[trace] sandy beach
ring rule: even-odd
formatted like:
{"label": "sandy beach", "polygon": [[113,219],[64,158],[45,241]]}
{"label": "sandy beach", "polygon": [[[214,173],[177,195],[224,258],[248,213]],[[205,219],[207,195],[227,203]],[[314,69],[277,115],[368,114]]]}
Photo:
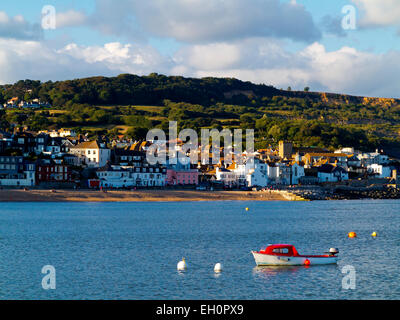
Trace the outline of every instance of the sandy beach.
{"label": "sandy beach", "polygon": [[223,201],[232,200],[255,201],[267,201],[286,200],[284,197],[277,193],[238,191],[213,191],[169,190],[151,190],[129,191],[106,191],[108,192],[85,190],[56,190],[53,192],[50,190],[0,190],[0,202],[136,202],[155,201],[159,202],[184,201]]}

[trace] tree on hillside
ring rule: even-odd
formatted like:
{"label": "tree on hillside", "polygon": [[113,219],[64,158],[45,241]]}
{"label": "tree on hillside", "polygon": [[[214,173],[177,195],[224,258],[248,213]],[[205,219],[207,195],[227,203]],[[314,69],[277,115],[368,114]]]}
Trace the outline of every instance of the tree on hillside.
{"label": "tree on hillside", "polygon": [[134,139],[135,140],[145,140],[147,135],[148,130],[147,128],[137,127],[131,127],[133,128],[129,128],[126,135],[130,138]]}

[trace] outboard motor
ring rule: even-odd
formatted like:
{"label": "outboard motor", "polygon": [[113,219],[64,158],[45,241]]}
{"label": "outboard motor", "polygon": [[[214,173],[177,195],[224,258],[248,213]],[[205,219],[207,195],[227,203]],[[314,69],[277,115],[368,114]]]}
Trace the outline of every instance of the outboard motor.
{"label": "outboard motor", "polygon": [[332,256],[336,256],[339,252],[338,248],[330,248],[329,251],[329,255]]}

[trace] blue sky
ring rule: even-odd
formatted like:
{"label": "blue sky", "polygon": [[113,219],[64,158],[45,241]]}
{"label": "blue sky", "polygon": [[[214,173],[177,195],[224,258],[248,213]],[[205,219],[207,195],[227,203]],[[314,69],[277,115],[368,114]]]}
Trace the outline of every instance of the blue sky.
{"label": "blue sky", "polygon": [[[83,1],[39,0],[16,0],[2,3],[0,10],[0,67],[3,71],[0,75],[0,83],[8,83],[27,78],[43,80],[58,80],[97,75],[111,76],[123,73],[147,74],[153,72],[197,77],[210,76],[233,77],[283,88],[290,86],[295,89],[302,89],[307,86],[316,91],[338,92],[359,95],[386,97],[399,97],[400,33],[400,2],[395,0],[237,0],[154,0],[150,1],[128,0],[87,0]],[[53,5],[57,12],[55,30],[41,30],[42,8],[46,5]],[[356,13],[356,30],[343,30],[341,23],[343,17],[342,8],[347,5],[353,6]]]}

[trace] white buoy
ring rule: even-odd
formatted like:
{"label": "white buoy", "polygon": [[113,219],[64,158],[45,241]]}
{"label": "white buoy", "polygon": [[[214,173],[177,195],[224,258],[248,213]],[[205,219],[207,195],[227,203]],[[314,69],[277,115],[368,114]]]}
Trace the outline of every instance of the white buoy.
{"label": "white buoy", "polygon": [[182,260],[178,262],[177,266],[177,270],[180,271],[185,271],[187,267],[187,265],[184,257]]}
{"label": "white buoy", "polygon": [[223,268],[223,267],[221,263],[217,263],[214,268],[214,272],[215,272],[217,273],[222,272]]}

